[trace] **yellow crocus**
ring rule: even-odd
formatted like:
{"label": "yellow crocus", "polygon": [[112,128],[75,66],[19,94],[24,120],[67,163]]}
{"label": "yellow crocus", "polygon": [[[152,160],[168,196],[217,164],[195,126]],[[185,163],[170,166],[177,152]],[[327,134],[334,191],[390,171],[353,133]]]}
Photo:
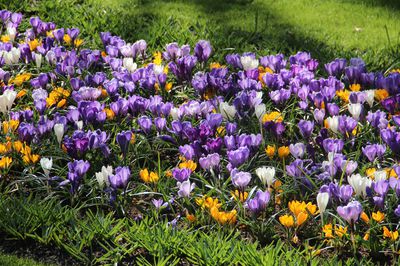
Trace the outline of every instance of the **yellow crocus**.
{"label": "yellow crocus", "polygon": [[294,220],[293,216],[289,215],[282,215],[284,216],[280,216],[279,219],[280,223],[284,226],[288,228],[293,227],[294,225]]}
{"label": "yellow crocus", "polygon": [[2,169],[9,168],[12,162],[13,161],[11,157],[2,157],[0,160],[0,168]]}
{"label": "yellow crocus", "polygon": [[372,219],[376,221],[377,223],[381,223],[384,219],[385,217],[384,213],[383,213],[379,211],[375,212],[373,212],[372,215]]}

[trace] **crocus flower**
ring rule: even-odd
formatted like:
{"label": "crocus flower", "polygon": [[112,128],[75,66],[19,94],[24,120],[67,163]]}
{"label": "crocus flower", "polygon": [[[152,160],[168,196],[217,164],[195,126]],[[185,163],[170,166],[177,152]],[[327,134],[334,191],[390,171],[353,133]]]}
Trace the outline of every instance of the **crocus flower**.
{"label": "crocus flower", "polygon": [[275,168],[273,167],[266,167],[264,166],[256,169],[256,174],[259,178],[265,187],[266,184],[270,188],[275,180]]}
{"label": "crocus flower", "polygon": [[117,189],[124,189],[126,186],[129,180],[131,173],[130,174],[130,169],[127,167],[117,167],[115,170],[115,175],[110,175],[109,177],[109,181],[112,188]]}
{"label": "crocus flower", "polygon": [[375,192],[376,193],[380,196],[383,197],[387,194],[389,186],[389,184],[388,180],[379,180],[381,181],[374,182],[372,183],[372,187]]}
{"label": "crocus flower", "polygon": [[368,177],[363,177],[359,174],[354,174],[349,177],[348,178],[348,182],[353,188],[357,196],[365,196],[366,194],[366,189],[371,186],[372,182]]}
{"label": "crocus flower", "polygon": [[229,105],[229,104],[225,102],[221,102],[219,105],[220,111],[223,117],[228,120],[231,119],[233,119],[235,116],[237,111],[234,105]]}
{"label": "crocus flower", "polygon": [[189,197],[192,190],[194,189],[195,185],[194,183],[191,184],[189,179],[185,180],[187,181],[179,182],[177,182],[177,185],[179,189],[178,194],[181,197]]}
{"label": "crocus flower", "polygon": [[301,134],[304,138],[308,138],[310,137],[312,132],[314,128],[314,122],[305,120],[300,120],[298,124],[299,129]]}
{"label": "crocus flower", "polygon": [[397,217],[400,217],[400,205],[398,205],[394,212]]}
{"label": "crocus flower", "polygon": [[113,173],[113,169],[112,166],[102,166],[101,171],[102,172],[98,172],[94,175],[96,176],[96,180],[98,181],[100,188],[103,188],[105,184],[107,187],[110,186],[109,177]]}
{"label": "crocus flower", "polygon": [[362,208],[361,204],[357,201],[352,201],[345,206],[341,206],[337,207],[337,210],[338,214],[350,224],[357,222],[362,212]]}
{"label": "crocus flower", "polygon": [[265,209],[270,200],[270,193],[267,191],[264,192],[260,190],[258,190],[255,197],[247,202],[247,206],[250,210],[252,213],[256,214]]}
{"label": "crocus flower", "polygon": [[64,124],[62,124],[58,123],[54,125],[54,130],[58,143],[61,144],[62,138],[64,134],[65,130],[64,132]]}
{"label": "crocus flower", "polygon": [[68,167],[69,171],[67,176],[68,178],[68,182],[72,183],[72,192],[75,192],[77,189],[80,181],[89,169],[91,164],[87,161],[79,160],[75,160],[72,162],[68,162]]}
{"label": "crocus flower", "polygon": [[250,70],[258,68],[259,62],[258,60],[251,56],[243,56],[240,58],[240,62],[244,70]]}
{"label": "crocus flower", "polygon": [[172,171],[172,175],[174,179],[181,183],[189,179],[190,176],[192,172],[190,169],[186,168],[178,169],[180,168],[176,168]]}
{"label": "crocus flower", "polygon": [[359,118],[362,112],[362,104],[360,103],[350,103],[352,104],[348,104],[348,109],[350,113],[355,120],[359,120]]}
{"label": "crocus flower", "polygon": [[120,147],[123,155],[124,155],[125,158],[126,156],[132,136],[132,132],[130,131],[124,131],[122,132],[117,134],[116,139],[116,140]]}
{"label": "crocus flower", "polygon": [[202,168],[206,170],[210,170],[219,166],[220,162],[220,155],[217,153],[213,153],[199,159],[199,163]]}
{"label": "crocus flower", "polygon": [[138,119],[138,123],[141,128],[145,133],[145,134],[149,134],[151,130],[152,125],[152,121],[151,118],[150,118],[146,116],[143,116]]}
{"label": "crocus flower", "polygon": [[319,209],[321,213],[321,214],[326,211],[325,210],[329,201],[329,193],[325,192],[319,192],[317,196],[317,204]]}
{"label": "crocus flower", "polygon": [[13,104],[17,95],[17,93],[16,91],[7,89],[4,92],[0,97],[0,112],[5,113],[7,113],[11,108],[11,107]]}
{"label": "crocus flower", "polygon": [[247,172],[239,171],[236,168],[231,171],[231,177],[233,185],[243,191],[247,185],[248,185],[251,180],[251,174]]}
{"label": "crocus flower", "polygon": [[363,154],[367,157],[370,162],[372,162],[374,161],[376,157],[382,157],[386,150],[386,147],[383,145],[375,144],[371,144],[373,145],[368,145],[362,148],[362,150]]}
{"label": "crocus flower", "polygon": [[297,159],[299,159],[303,157],[305,153],[305,148],[306,148],[304,144],[302,143],[298,143],[294,144],[290,144],[289,147],[290,153]]}
{"label": "crocus flower", "polygon": [[212,52],[212,48],[209,42],[204,40],[200,40],[195,46],[194,51],[195,55],[199,61],[199,62],[203,62],[207,61],[210,56]]}
{"label": "crocus flower", "polygon": [[40,164],[46,176],[49,177],[49,174],[52,168],[53,162],[51,157],[50,159],[48,158],[42,157],[40,161]]}
{"label": "crocus flower", "polygon": [[230,151],[228,151],[227,156],[228,154],[228,159],[233,168],[234,168],[241,165],[242,164],[248,159],[250,154],[250,150],[246,147],[239,147],[238,149]]}

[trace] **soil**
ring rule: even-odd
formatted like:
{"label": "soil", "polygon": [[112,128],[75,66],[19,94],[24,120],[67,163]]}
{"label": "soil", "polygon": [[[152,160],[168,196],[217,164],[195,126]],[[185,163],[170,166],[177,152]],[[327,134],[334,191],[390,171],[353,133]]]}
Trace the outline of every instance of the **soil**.
{"label": "soil", "polygon": [[26,241],[7,239],[4,235],[0,235],[0,253],[6,254],[15,255],[19,257],[29,258],[41,263],[53,265],[67,265],[69,266],[82,265],[69,255],[64,252],[58,248],[53,246],[49,246],[41,245],[31,240],[26,240]]}

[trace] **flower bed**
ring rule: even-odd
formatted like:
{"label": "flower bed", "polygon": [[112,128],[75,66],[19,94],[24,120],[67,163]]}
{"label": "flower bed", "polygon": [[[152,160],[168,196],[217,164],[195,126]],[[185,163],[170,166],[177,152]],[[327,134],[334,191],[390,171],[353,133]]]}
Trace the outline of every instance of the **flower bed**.
{"label": "flower bed", "polygon": [[189,45],[167,44],[164,52],[149,53],[144,39],[131,44],[107,32],[100,34],[104,50],[85,49],[85,40],[79,39],[79,29],[63,29],[34,17],[30,19],[31,27],[24,32],[17,31],[23,15],[2,10],[0,14],[2,25],[0,49],[0,77],[2,92],[0,99],[1,122],[0,167],[3,192],[13,194],[24,193],[57,198],[63,206],[96,208],[135,220],[152,217],[169,222],[170,226],[200,228],[206,226],[228,227],[264,244],[278,238],[293,246],[314,246],[314,255],[326,252],[361,254],[368,253],[397,257],[400,204],[399,159],[400,153],[400,71],[393,70],[386,73],[369,73],[361,59],[337,59],[322,66],[305,51],[287,58],[282,55],[257,56],[253,53],[227,54],[224,62],[213,62],[212,46],[206,41],[199,41],[192,50]]}

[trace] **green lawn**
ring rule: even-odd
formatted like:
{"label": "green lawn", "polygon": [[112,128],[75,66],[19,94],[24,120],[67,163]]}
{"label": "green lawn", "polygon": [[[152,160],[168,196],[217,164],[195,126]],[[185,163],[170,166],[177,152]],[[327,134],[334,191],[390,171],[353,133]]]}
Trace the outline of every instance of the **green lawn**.
{"label": "green lawn", "polygon": [[33,260],[25,258],[19,258],[16,256],[10,255],[0,254],[0,265],[7,266],[45,266],[49,264],[45,264],[39,263]]}
{"label": "green lawn", "polygon": [[374,70],[387,68],[394,62],[399,62],[400,46],[400,1],[394,0],[278,0],[117,0],[55,0],[22,1],[5,0],[3,7],[10,7],[22,11],[27,15],[39,15],[47,20],[52,20],[62,27],[75,26],[81,28],[85,36],[89,37],[87,41],[98,47],[101,43],[97,32],[110,31],[123,37],[128,41],[132,42],[138,39],[145,39],[152,48],[162,49],[166,43],[173,42],[194,44],[200,39],[208,39],[217,50],[228,48],[226,53],[231,52],[259,51],[260,54],[283,52],[287,54],[303,50],[309,51],[324,63],[337,57],[348,57],[361,56]]}

